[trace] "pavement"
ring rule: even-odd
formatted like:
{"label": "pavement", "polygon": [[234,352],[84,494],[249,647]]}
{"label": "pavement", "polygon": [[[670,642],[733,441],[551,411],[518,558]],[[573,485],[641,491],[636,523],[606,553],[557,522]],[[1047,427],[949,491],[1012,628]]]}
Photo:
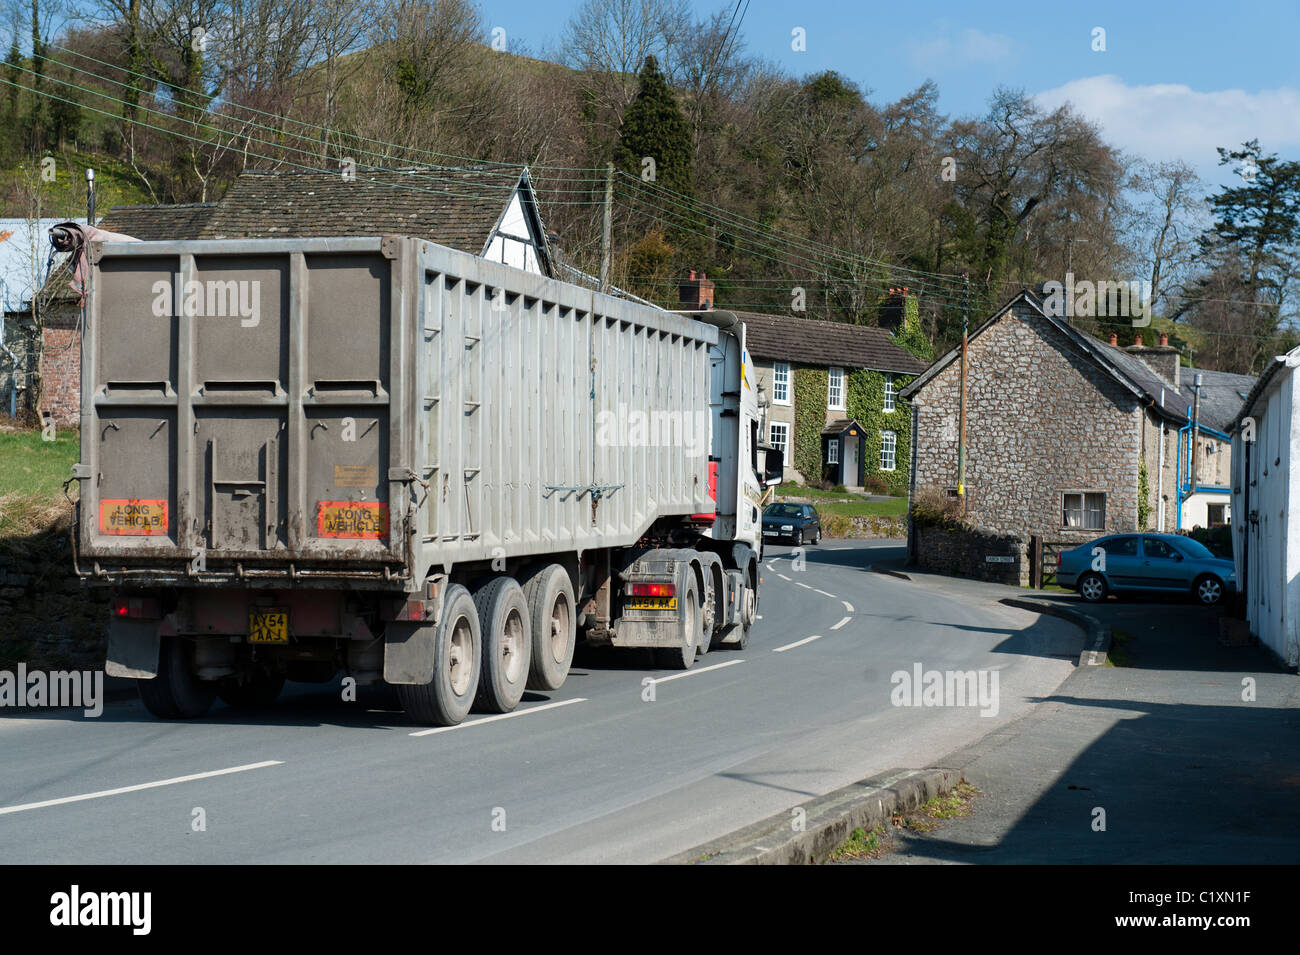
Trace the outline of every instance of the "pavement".
{"label": "pavement", "polygon": [[[1131,665],[1080,667],[1019,720],[948,756],[941,765],[957,769],[982,792],[970,817],[949,821],[931,834],[895,830],[894,850],[864,864],[1138,863],[1143,864],[1294,864],[1300,857],[1300,679],[1259,646],[1225,647],[1218,642],[1218,611],[1204,609],[1185,599],[1131,597],[1088,606],[1072,594],[1037,592],[1034,597],[1068,604],[1132,636],[1119,644]],[[986,593],[999,587],[905,570],[919,586]],[[1023,596],[1030,592],[1006,586],[1007,595]]]}
{"label": "pavement", "polygon": [[[528,693],[521,707],[505,718],[473,716],[460,726],[429,731],[411,725],[389,694],[373,688],[346,702],[336,685],[292,685],[275,705],[249,714],[217,704],[205,718],[186,722],[157,722],[132,698],[109,702],[98,719],[67,710],[0,714],[0,857],[9,863],[653,862],[815,799],[850,783],[905,767],[926,767],[1027,715],[1073,671],[1083,642],[1079,630],[1065,621],[998,604],[995,594],[933,588],[865,571],[870,563],[902,554],[899,542],[826,540],[801,552],[770,547],[762,570],[761,618],[745,651],[713,650],[686,672],[658,671],[645,651],[583,652],[564,687],[552,693]],[[999,692],[990,705],[918,706],[894,699],[893,676],[929,669],[998,676]]]}

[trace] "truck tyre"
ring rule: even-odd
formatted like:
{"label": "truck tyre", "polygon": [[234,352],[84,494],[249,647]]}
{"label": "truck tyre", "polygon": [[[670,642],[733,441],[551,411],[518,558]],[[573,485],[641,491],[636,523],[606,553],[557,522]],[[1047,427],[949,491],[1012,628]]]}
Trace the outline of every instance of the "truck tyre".
{"label": "truck tyre", "polygon": [[157,675],[152,679],[138,679],[137,684],[143,704],[152,715],[164,719],[188,719],[200,716],[208,711],[217,695],[217,686],[213,683],[202,681],[192,672],[193,642],[180,637],[161,637]]}
{"label": "truck tyre", "polygon": [[683,636],[683,645],[676,647],[660,647],[654,649],[654,657],[657,668],[666,669],[687,670],[693,665],[703,637],[702,616],[696,581],[693,572],[687,572],[687,584],[679,590],[680,599],[681,625]]}
{"label": "truck tyre", "polygon": [[529,607],[533,644],[527,688],[547,691],[559,689],[565,682],[572,663],[576,641],[576,622],[575,601],[572,582],[567,571],[560,564],[551,564],[534,573],[526,582],[523,589]]}
{"label": "truck tyre", "polygon": [[219,686],[218,695],[223,702],[235,709],[256,709],[271,705],[281,695],[285,682],[285,675],[278,673],[271,673],[264,670],[257,670],[245,683],[237,683],[232,679],[224,682]]}
{"label": "truck tyre", "polygon": [[397,693],[402,706],[413,722],[424,725],[454,725],[461,722],[469,712],[477,691],[482,639],[477,609],[467,589],[461,585],[452,585],[445,596],[442,612],[434,637],[434,673],[428,684],[397,684]]}
{"label": "truck tyre", "polygon": [[531,615],[522,589],[514,578],[502,576],[493,579],[477,589],[474,596],[482,633],[482,657],[475,706],[476,710],[497,713],[507,713],[514,709],[522,697],[529,674],[532,650]]}

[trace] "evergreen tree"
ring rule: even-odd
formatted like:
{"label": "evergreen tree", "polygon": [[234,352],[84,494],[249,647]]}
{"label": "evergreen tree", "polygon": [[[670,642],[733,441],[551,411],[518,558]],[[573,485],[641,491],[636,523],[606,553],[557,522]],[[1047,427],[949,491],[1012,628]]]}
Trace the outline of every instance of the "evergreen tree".
{"label": "evergreen tree", "polygon": [[648,176],[646,158],[653,159],[653,182],[682,195],[693,195],[692,155],[690,129],[676,101],[653,56],[647,56],[639,75],[639,86],[635,97],[626,109],[614,157],[616,166],[640,180]]}

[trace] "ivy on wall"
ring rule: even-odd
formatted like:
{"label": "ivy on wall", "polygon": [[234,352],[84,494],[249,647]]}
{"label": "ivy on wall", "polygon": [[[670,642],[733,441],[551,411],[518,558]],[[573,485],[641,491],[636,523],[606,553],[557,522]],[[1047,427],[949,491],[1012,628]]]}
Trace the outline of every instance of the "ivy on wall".
{"label": "ivy on wall", "polygon": [[822,450],[821,433],[826,423],[828,372],[825,368],[795,367],[793,371],[793,394],[795,405],[792,466],[800,472],[809,484],[818,484],[822,478]]}
{"label": "ivy on wall", "polygon": [[1138,530],[1147,530],[1150,514],[1152,507],[1150,499],[1150,485],[1148,471],[1145,457],[1140,457],[1138,480]]}
{"label": "ivy on wall", "polygon": [[[903,496],[907,495],[910,463],[911,412],[910,404],[895,396],[895,411],[883,412],[886,374],[862,368],[849,374],[847,388],[847,416],[858,421],[864,429],[862,451],[867,481],[874,475],[884,483],[891,495]],[[882,439],[881,431],[895,431],[895,469],[891,471],[880,471]],[[893,375],[896,393],[908,384],[915,376]]]}

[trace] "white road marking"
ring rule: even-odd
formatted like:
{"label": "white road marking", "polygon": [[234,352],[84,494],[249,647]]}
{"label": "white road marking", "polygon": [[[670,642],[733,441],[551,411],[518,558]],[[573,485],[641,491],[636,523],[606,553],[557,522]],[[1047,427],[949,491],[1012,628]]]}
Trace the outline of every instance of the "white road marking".
{"label": "white road marking", "polygon": [[813,590],[815,589],[809,585],[799,582],[798,581],[797,585],[806,589]]}
{"label": "white road marking", "polygon": [[835,595],[827,592],[823,590],[818,589],[814,592],[830,597],[834,599],[838,599]]}
{"label": "white road marking", "polygon": [[523,709],[519,709],[508,713],[495,715],[457,724],[452,726],[437,727],[410,733],[410,736],[419,737],[463,729],[483,724],[543,711],[586,701],[586,698],[574,698]]}
{"label": "white road marking", "polygon": [[786,645],[778,648],[774,648],[772,652],[783,652],[822,638],[822,635],[814,635]]}
{"label": "white road marking", "polygon": [[841,601],[846,611],[851,614],[855,613],[853,605],[847,601]]}
{"label": "white road marking", "polygon": [[707,672],[739,664],[745,662],[742,658],[706,667],[686,671],[665,677],[653,679],[652,683],[657,684],[696,675]]}
{"label": "white road marking", "polygon": [[853,619],[847,615],[829,629],[834,630],[838,630],[849,622]]}
{"label": "white road marking", "polygon": [[785,581],[790,582],[792,578],[778,572],[777,571],[776,575]]}
{"label": "white road marking", "polygon": [[760,615],[756,615],[756,620],[762,620],[764,616]]}
{"label": "white road marking", "polygon": [[200,773],[102,791],[0,808],[0,814],[7,814],[122,794],[215,777],[277,765],[281,765],[283,761],[269,760],[220,770]]}

